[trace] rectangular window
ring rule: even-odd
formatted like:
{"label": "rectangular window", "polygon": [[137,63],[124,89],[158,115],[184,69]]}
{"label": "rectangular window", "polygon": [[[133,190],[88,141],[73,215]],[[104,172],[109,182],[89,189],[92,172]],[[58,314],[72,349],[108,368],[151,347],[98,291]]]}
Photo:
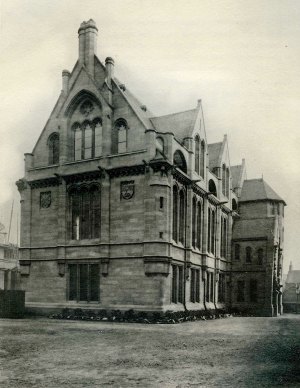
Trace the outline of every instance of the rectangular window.
{"label": "rectangular window", "polygon": [[256,303],[257,301],[258,296],[257,289],[257,280],[255,279],[250,279],[249,290],[250,302]]}
{"label": "rectangular window", "polygon": [[211,273],[207,272],[206,283],[205,298],[206,302],[209,302],[210,300],[210,274]]}
{"label": "rectangular window", "polygon": [[162,210],[164,206],[164,197],[160,197],[160,210]]}
{"label": "rectangular window", "polygon": [[222,303],[225,302],[225,274],[221,273],[219,274],[218,291],[218,302]]}
{"label": "rectangular window", "polygon": [[210,302],[214,302],[214,275],[213,273],[209,274],[211,275],[210,286]]}
{"label": "rectangular window", "polygon": [[191,274],[190,293],[190,300],[192,303],[199,302],[200,302],[200,273],[199,269],[191,269]]}
{"label": "rectangular window", "polygon": [[99,264],[69,264],[69,301],[84,301],[88,302],[93,301],[99,301],[99,291],[100,277]]}
{"label": "rectangular window", "polygon": [[243,280],[239,280],[241,281],[237,281],[237,302],[244,302],[245,300],[245,281]]}
{"label": "rectangular window", "polygon": [[173,265],[172,266],[172,287],[171,298],[172,303],[183,303],[183,266]]}

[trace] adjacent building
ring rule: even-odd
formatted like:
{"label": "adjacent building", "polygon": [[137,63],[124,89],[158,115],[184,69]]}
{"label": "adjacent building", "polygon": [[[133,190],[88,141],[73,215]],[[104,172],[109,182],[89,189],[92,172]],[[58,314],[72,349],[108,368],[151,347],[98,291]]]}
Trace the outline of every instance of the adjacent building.
{"label": "adjacent building", "polygon": [[300,313],[300,270],[294,270],[292,262],[290,262],[289,269],[284,286],[283,293],[283,304],[284,312],[295,312]]}
{"label": "adjacent building", "polygon": [[27,308],[39,311],[49,311],[68,307],[72,308],[159,311],[238,309],[261,315],[276,315],[282,312],[281,288],[282,284],[283,216],[284,201],[261,179],[247,180],[244,160],[237,166],[230,166],[227,136],[219,143],[210,144],[207,139],[200,99],[190,110],[157,117],[131,93],[127,86],[114,76],[114,60],[109,57],[102,64],[96,55],[98,29],[93,20],[82,23],[79,29],[79,57],[71,73],[65,69],[62,73],[62,92],[32,152],[25,155],[25,176],[17,182],[21,197],[21,234],[20,263]]}

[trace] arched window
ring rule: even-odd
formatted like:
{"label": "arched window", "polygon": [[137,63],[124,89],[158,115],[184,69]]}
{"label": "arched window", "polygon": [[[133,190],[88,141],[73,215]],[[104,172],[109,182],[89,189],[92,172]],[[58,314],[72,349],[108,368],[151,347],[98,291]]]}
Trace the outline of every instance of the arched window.
{"label": "arched window", "polygon": [[226,169],[226,186],[225,188],[226,196],[229,197],[230,185],[230,174],[228,166]]}
{"label": "arched window", "polygon": [[95,118],[92,122],[87,120],[81,124],[77,122],[73,124],[72,128],[74,143],[74,160],[88,159],[101,156],[102,152],[102,120],[99,118]]}
{"label": "arched window", "polygon": [[59,135],[58,133],[54,133],[52,134],[51,134],[48,140],[49,156],[49,165],[59,164]]}
{"label": "arched window", "polygon": [[237,211],[237,202],[233,197],[232,202],[232,210]]}
{"label": "arched window", "polygon": [[223,217],[221,219],[221,256],[222,257],[226,258],[227,254],[227,219]]}
{"label": "arched window", "polygon": [[173,159],[173,163],[175,166],[176,167],[180,169],[185,173],[187,173],[187,167],[185,159],[181,151],[177,150],[174,154]]}
{"label": "arched window", "polygon": [[200,140],[198,134],[195,138],[195,172],[199,174],[200,172],[200,165],[199,167],[200,161]]}
{"label": "arched window", "polygon": [[208,221],[207,238],[207,251],[210,252],[211,252],[211,210],[212,209],[208,208]]}
{"label": "arched window", "polygon": [[116,121],[115,126],[117,130],[117,152],[119,153],[123,153],[127,151],[127,135],[128,127],[127,123],[125,119],[124,119],[121,118]]}
{"label": "arched window", "polygon": [[164,154],[164,141],[162,137],[156,137],[156,149],[159,153]]}
{"label": "arched window", "polygon": [[202,210],[201,203],[202,202],[198,201],[197,206],[197,225],[196,242],[196,246],[200,251],[201,247],[202,229]]}
{"label": "arched window", "polygon": [[252,261],[252,248],[248,246],[246,248],[246,261],[247,263],[251,263]]}
{"label": "arched window", "polygon": [[217,197],[217,191],[215,183],[211,178],[209,181],[209,192],[213,194],[213,195]]}
{"label": "arched window", "polygon": [[201,156],[200,163],[200,174],[203,179],[205,175],[205,143],[203,139],[201,142],[201,151],[200,156],[201,154],[200,158]]}
{"label": "arched window", "polygon": [[215,254],[215,212],[213,209],[211,212],[211,243],[211,253],[214,254]]}
{"label": "arched window", "polygon": [[257,252],[257,260],[259,265],[262,265],[263,263],[264,250],[261,248],[259,248]]}
{"label": "arched window", "polygon": [[183,245],[184,244],[185,236],[185,195],[183,191],[184,190],[181,190],[179,196],[179,243],[180,241]]}
{"label": "arched window", "polygon": [[89,122],[85,122],[83,125],[84,133],[84,159],[88,159],[92,158],[92,153],[93,133],[92,128]]}
{"label": "arched window", "polygon": [[178,191],[177,186],[173,186],[173,239],[176,243],[178,240],[178,231],[177,233],[178,227]]}
{"label": "arched window", "polygon": [[81,160],[83,156],[82,153],[82,132],[81,127],[79,123],[74,123],[72,129],[73,129],[74,137],[74,160]]}
{"label": "arched window", "polygon": [[224,163],[222,166],[222,191],[223,195],[226,195],[226,167]]}
{"label": "arched window", "polygon": [[103,136],[102,129],[102,121],[99,119],[95,119],[93,122],[94,130],[95,142],[94,140],[95,148],[95,157],[98,157],[102,155],[102,141],[103,143],[102,136]]}
{"label": "arched window", "polygon": [[196,197],[193,197],[192,208],[192,245],[195,249],[196,246],[197,234],[197,206]]}
{"label": "arched window", "polygon": [[96,185],[94,185],[89,187],[85,186],[73,188],[69,193],[70,211],[71,239],[75,240],[96,238],[100,238],[101,209],[100,196],[100,188]]}
{"label": "arched window", "polygon": [[234,257],[236,261],[239,261],[240,259],[240,246],[239,244],[235,244],[235,252]]}

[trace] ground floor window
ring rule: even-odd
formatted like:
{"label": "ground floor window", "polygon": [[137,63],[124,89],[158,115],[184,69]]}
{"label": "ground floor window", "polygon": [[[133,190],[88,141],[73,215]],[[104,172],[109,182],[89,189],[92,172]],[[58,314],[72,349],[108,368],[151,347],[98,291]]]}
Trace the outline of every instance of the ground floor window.
{"label": "ground floor window", "polygon": [[237,282],[237,302],[244,302],[245,300],[245,282],[244,280],[240,280],[238,281]]}
{"label": "ground floor window", "polygon": [[250,302],[252,302],[256,303],[257,301],[258,296],[257,289],[257,280],[255,279],[250,279],[249,290]]}
{"label": "ground floor window", "polygon": [[190,301],[193,303],[200,302],[200,270],[198,269],[193,269],[192,267],[191,271],[190,284]]}
{"label": "ground floor window", "polygon": [[218,290],[218,302],[222,303],[225,302],[225,275],[224,273],[220,273],[219,275]]}
{"label": "ground floor window", "polygon": [[69,270],[69,286],[68,288],[69,292],[68,299],[71,301],[99,301],[99,276],[100,278],[99,264],[69,264],[68,268]]}
{"label": "ground floor window", "polygon": [[172,285],[171,298],[172,303],[183,303],[183,266],[176,265],[172,265]]}
{"label": "ground floor window", "polygon": [[214,274],[211,272],[207,272],[206,287],[206,296],[205,298],[206,302],[213,302],[214,300]]}

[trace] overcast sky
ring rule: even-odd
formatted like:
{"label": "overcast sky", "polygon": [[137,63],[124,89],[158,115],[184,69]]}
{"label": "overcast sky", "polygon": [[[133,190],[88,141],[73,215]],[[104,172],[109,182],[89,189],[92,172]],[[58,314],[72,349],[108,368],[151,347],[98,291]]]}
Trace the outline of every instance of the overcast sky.
{"label": "overcast sky", "polygon": [[12,242],[16,239],[19,196],[14,184],[23,174],[23,154],[31,151],[52,110],[61,90],[61,70],[72,70],[77,59],[78,49],[77,31],[81,22],[93,18],[98,25],[98,58],[103,61],[107,55],[115,58],[115,74],[157,116],[195,107],[198,99],[202,98],[208,143],[219,141],[228,133],[231,164],[238,164],[244,156],[246,160],[248,178],[263,178],[287,203],[285,222],[285,273],[290,259],[300,270],[300,117],[299,112],[300,70],[300,0],[294,0],[231,0],[181,0],[109,0],[46,0],[0,0],[1,8],[0,30],[1,34],[0,91],[1,104],[0,185],[0,220],[8,228],[10,211],[13,198],[15,202],[12,230]]}

